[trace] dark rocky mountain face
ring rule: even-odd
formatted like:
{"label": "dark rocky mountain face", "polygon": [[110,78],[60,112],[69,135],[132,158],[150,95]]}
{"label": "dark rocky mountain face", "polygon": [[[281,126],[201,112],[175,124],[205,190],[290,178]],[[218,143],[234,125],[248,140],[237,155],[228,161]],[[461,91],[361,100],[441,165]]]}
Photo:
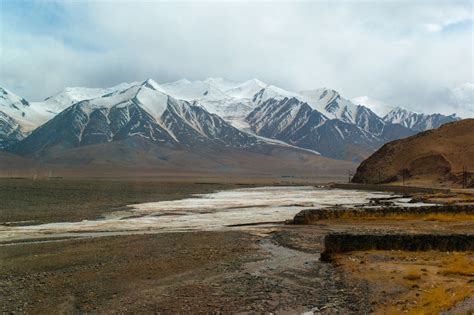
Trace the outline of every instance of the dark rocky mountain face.
{"label": "dark rocky mountain face", "polygon": [[357,108],[354,119],[355,124],[360,128],[374,135],[380,135],[383,131],[386,124],[385,123],[382,118],[379,117],[373,112],[368,108],[364,106],[358,105]]}
{"label": "dark rocky mountain face", "polygon": [[96,108],[88,101],[83,101],[72,106],[64,111],[42,126],[36,129],[29,137],[8,149],[12,152],[24,155],[40,156],[44,153],[50,150],[54,150],[69,149],[74,147],[104,143],[125,138],[134,135],[139,135],[152,141],[165,142],[173,142],[174,140],[156,121],[137,104],[132,101],[127,104],[119,104],[110,108]]}
{"label": "dark rocky mountain face", "polygon": [[250,124],[252,131],[259,135],[292,143],[295,141],[295,134],[302,134],[306,132],[309,127],[321,124],[324,121],[328,119],[325,116],[314,110],[307,104],[295,98],[286,98],[279,100],[273,98],[264,102],[246,117],[247,122]]}
{"label": "dark rocky mountain face", "polygon": [[380,136],[382,140],[382,142],[387,142],[391,141],[408,137],[414,135],[418,133],[418,131],[402,126],[404,125],[396,124],[385,124],[382,132]]}
{"label": "dark rocky mountain face", "polygon": [[196,103],[191,104],[184,101],[179,101],[170,97],[167,108],[162,117],[162,121],[166,128],[173,133],[180,144],[190,146],[202,144],[224,145],[230,147],[249,147],[259,142],[255,137],[245,133],[232,126],[217,115],[209,113],[202,107]]}
{"label": "dark rocky mountain face", "polygon": [[412,135],[416,132],[400,125],[387,124],[379,117],[369,109],[363,106],[358,106],[352,118],[356,123],[352,123],[337,119],[329,119],[318,111],[313,109],[306,103],[294,98],[284,98],[279,100],[273,98],[264,102],[250,113],[246,118],[252,129],[256,134],[266,137],[284,141],[296,146],[316,151],[331,158],[361,161],[387,141]]}
{"label": "dark rocky mountain face", "polygon": [[20,125],[16,120],[4,113],[0,111],[0,149],[8,147],[20,141],[26,137],[26,133],[22,129]]}
{"label": "dark rocky mountain face", "polygon": [[337,159],[350,160],[359,162],[379,146],[379,139],[357,126],[335,119],[325,121],[322,125],[316,126],[308,127],[308,132],[302,132],[296,136],[293,143],[298,146],[317,151],[323,155]]}

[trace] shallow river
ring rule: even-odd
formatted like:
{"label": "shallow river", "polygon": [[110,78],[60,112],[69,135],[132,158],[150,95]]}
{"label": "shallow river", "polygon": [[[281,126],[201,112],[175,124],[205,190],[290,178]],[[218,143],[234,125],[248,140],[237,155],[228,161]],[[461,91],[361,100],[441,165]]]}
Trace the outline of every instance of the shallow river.
{"label": "shallow river", "polygon": [[[303,209],[314,208],[322,208],[337,205],[354,205],[367,203],[370,198],[394,196],[386,193],[350,190],[319,188],[305,186],[299,187],[265,187],[237,189],[197,195],[186,199],[128,205],[129,211],[123,211],[107,214],[104,219],[96,220],[86,220],[78,222],[65,222],[26,226],[0,226],[0,243],[29,239],[74,236],[90,236],[108,234],[195,230],[209,230],[224,229],[233,225],[277,222],[292,219],[294,215]],[[399,202],[404,203],[408,201],[400,198]]]}

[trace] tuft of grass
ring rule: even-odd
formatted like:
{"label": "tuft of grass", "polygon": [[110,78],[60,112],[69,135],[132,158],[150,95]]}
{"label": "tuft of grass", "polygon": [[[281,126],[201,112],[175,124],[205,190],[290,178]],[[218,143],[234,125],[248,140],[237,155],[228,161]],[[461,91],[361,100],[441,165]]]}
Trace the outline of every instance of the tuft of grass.
{"label": "tuft of grass", "polygon": [[409,271],[408,272],[403,278],[407,280],[412,281],[420,280],[421,278],[421,273],[417,270],[413,269]]}
{"label": "tuft of grass", "polygon": [[447,261],[442,265],[444,265],[439,272],[440,274],[447,275],[474,276],[474,262],[469,260],[467,257],[458,253],[454,253],[452,259]]}

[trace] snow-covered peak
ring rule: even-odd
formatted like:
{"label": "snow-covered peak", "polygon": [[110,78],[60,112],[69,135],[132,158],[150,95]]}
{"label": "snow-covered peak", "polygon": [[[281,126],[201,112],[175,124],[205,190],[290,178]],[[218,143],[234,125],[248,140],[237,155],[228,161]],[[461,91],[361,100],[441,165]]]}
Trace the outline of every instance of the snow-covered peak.
{"label": "snow-covered peak", "polygon": [[31,103],[30,103],[23,98],[4,88],[0,88],[0,111],[1,111],[13,119],[21,126],[24,131],[29,131],[33,129],[37,126],[37,121],[40,115],[37,114]]}
{"label": "snow-covered peak", "polygon": [[29,102],[27,101],[23,98],[4,88],[0,87],[0,109],[5,110],[9,110],[20,111],[20,112],[24,109],[30,106]]}
{"label": "snow-covered peak", "polygon": [[140,84],[106,94],[93,99],[88,100],[85,104],[91,109],[102,108],[110,108],[116,106],[127,106],[135,101],[157,120],[161,117],[167,106],[169,96],[166,93],[162,92],[160,86],[152,80],[146,80]]}
{"label": "snow-covered peak", "polygon": [[217,87],[212,84],[208,82],[202,81],[191,81],[184,79],[170,83],[166,83],[161,85],[164,91],[175,98],[189,101],[196,100],[204,99],[213,100],[219,100],[228,98],[228,96]]}
{"label": "snow-covered peak", "polygon": [[68,87],[59,93],[53,96],[47,98],[42,102],[41,106],[47,107],[49,111],[50,110],[57,113],[72,105],[73,104],[83,100],[95,98],[107,93],[107,89],[97,88],[75,87]]}
{"label": "snow-covered peak", "polygon": [[382,101],[372,98],[368,96],[360,96],[351,99],[351,102],[357,105],[361,105],[366,107],[370,109],[376,114],[381,117],[382,117],[386,116],[389,112],[395,109],[395,107],[388,104]]}
{"label": "snow-covered peak", "polygon": [[430,115],[414,112],[402,107],[396,107],[391,111],[383,118],[385,122],[393,124],[400,124],[408,128],[422,131],[437,128],[445,123],[459,120],[460,118],[453,114],[448,116],[440,114],[432,114]]}
{"label": "snow-covered peak", "polygon": [[417,115],[423,115],[420,113],[414,112],[402,107],[395,107],[384,116],[384,120],[389,121],[393,123],[400,123],[404,120],[410,117]]}
{"label": "snow-covered peak", "polygon": [[225,90],[225,93],[230,96],[235,98],[246,99],[251,99],[258,92],[264,88],[268,87],[268,84],[256,79],[252,79],[238,84],[229,89]]}
{"label": "snow-covered peak", "polygon": [[338,92],[334,90],[325,88],[320,88],[318,89],[301,91],[300,93],[304,101],[308,103],[312,108],[322,113],[328,117],[333,119],[335,118],[340,119],[346,122],[354,123],[358,107],[350,101],[344,98],[342,98]]}
{"label": "snow-covered peak", "polygon": [[204,82],[208,83],[222,90],[227,90],[239,85],[239,83],[234,81],[228,80],[224,78],[215,78],[212,77],[205,79]]}
{"label": "snow-covered peak", "polygon": [[149,78],[150,79],[145,80],[141,85],[154,90],[159,91],[162,93],[166,93],[164,89],[155,81],[154,80]]}
{"label": "snow-covered peak", "polygon": [[36,102],[34,105],[40,109],[46,111],[56,114],[60,112],[70,106],[80,101],[92,99],[108,94],[124,90],[132,86],[139,84],[139,82],[134,82],[132,83],[121,83],[115,86],[107,88],[98,88],[76,87],[68,87],[59,93],[50,97],[46,98],[43,102]]}
{"label": "snow-covered peak", "polygon": [[264,87],[255,94],[254,95],[252,100],[255,104],[259,105],[268,100],[271,99],[281,100],[285,98],[296,98],[300,100],[301,100],[301,96],[297,93],[291,92],[272,85]]}

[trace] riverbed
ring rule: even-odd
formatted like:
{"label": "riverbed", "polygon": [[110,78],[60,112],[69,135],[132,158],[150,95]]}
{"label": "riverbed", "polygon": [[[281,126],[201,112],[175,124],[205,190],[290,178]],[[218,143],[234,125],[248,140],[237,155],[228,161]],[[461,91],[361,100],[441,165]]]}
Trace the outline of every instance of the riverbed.
{"label": "riverbed", "polygon": [[[286,220],[291,220],[295,214],[304,209],[329,207],[337,205],[352,206],[368,204],[371,198],[379,198],[394,197],[389,193],[336,189],[322,187],[300,186],[270,186],[268,187],[244,188],[220,191],[204,194],[196,194],[189,198],[169,201],[152,202],[128,205],[126,210],[109,213],[98,220],[87,220],[76,222],[65,222],[20,226],[0,226],[0,239],[1,243],[38,239],[49,239],[63,237],[75,237],[166,232],[181,231],[206,231],[230,229],[243,225],[270,224],[282,223]],[[410,200],[401,197],[397,200],[392,201],[405,204]]]}

